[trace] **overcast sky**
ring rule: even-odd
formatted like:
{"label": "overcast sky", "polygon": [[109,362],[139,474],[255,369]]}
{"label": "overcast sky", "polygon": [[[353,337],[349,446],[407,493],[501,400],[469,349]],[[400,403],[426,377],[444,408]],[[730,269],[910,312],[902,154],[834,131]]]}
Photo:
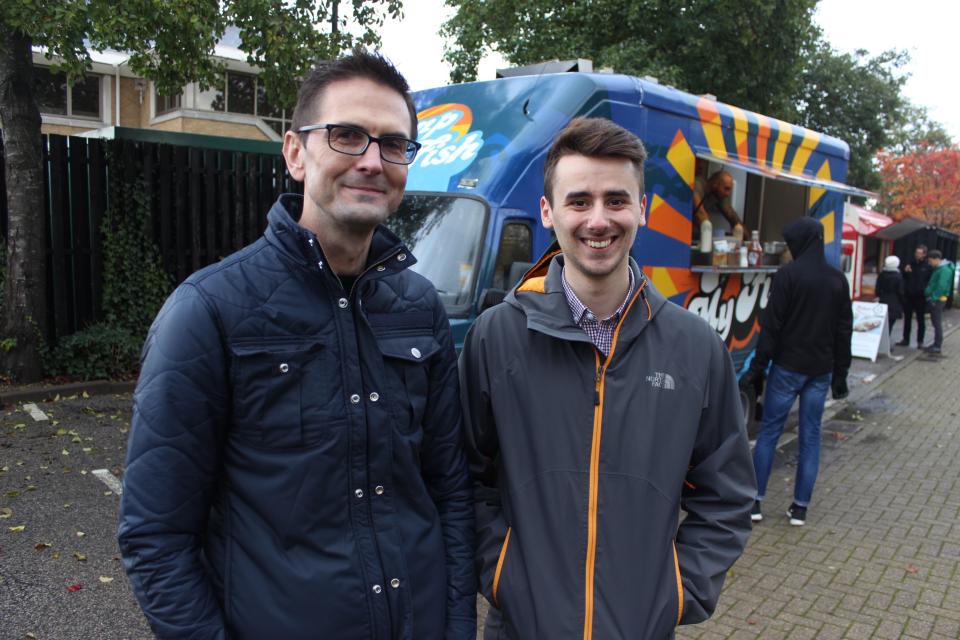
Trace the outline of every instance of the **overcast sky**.
{"label": "overcast sky", "polygon": [[[933,119],[943,123],[956,141],[960,141],[960,98],[957,41],[960,36],[960,4],[954,0],[912,0],[908,2],[888,0],[820,0],[816,18],[828,41],[837,49],[851,52],[861,47],[874,55],[891,48],[908,49],[913,59],[907,70],[912,74],[904,92],[914,103],[927,107]],[[442,0],[408,0],[404,4],[405,20],[386,25],[382,33],[384,54],[390,57],[407,78],[414,90],[447,84],[449,69],[442,61],[443,41],[437,33],[448,12]],[[480,79],[492,79],[496,68],[505,64],[497,57],[489,57],[481,64]]]}

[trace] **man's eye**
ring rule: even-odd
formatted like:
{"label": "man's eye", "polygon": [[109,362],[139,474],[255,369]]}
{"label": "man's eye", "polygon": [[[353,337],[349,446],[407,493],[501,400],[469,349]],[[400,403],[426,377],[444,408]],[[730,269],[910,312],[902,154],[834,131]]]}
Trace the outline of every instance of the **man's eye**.
{"label": "man's eye", "polygon": [[576,200],[569,201],[571,206],[577,208],[583,208],[588,206],[588,201],[581,199]]}
{"label": "man's eye", "polygon": [[613,207],[617,207],[617,208],[625,206],[626,202],[625,200],[621,199],[613,199],[609,201],[608,202],[609,206]]}
{"label": "man's eye", "polygon": [[360,132],[356,130],[344,128],[338,128],[331,131],[331,138],[336,143],[346,145],[363,145],[366,141],[366,136]]}

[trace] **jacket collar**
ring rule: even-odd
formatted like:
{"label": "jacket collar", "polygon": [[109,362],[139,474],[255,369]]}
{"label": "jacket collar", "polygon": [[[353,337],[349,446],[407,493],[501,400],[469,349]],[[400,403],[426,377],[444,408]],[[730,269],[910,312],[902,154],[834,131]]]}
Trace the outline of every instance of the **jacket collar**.
{"label": "jacket collar", "polygon": [[[264,234],[266,241],[297,262],[306,267],[312,267],[319,262],[322,270],[329,272],[326,259],[315,234],[298,224],[303,208],[303,196],[295,194],[281,194],[267,214],[268,226]],[[374,232],[364,273],[374,267],[384,266],[383,270],[376,270],[372,273],[384,275],[401,271],[416,263],[416,259],[398,237],[384,226],[380,224]]]}
{"label": "jacket collar", "polygon": [[[590,343],[590,339],[582,329],[574,323],[562,284],[562,271],[565,258],[555,243],[523,277],[518,284],[505,298],[505,302],[523,311],[526,316],[528,328],[560,339]],[[616,344],[630,343],[654,320],[658,312],[668,300],[656,290],[640,269],[634,259],[629,257],[629,266],[634,276],[635,288],[622,317]]]}

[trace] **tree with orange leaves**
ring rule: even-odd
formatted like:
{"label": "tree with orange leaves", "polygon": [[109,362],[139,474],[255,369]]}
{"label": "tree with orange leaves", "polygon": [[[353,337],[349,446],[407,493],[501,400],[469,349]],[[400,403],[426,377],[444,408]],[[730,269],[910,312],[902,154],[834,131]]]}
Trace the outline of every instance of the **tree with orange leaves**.
{"label": "tree with orange leaves", "polygon": [[933,225],[956,232],[960,232],[960,148],[956,145],[944,146],[925,142],[919,144],[916,152],[899,155],[881,151],[878,158],[883,184],[881,191],[880,210],[885,211],[898,221],[908,216],[923,220]]}

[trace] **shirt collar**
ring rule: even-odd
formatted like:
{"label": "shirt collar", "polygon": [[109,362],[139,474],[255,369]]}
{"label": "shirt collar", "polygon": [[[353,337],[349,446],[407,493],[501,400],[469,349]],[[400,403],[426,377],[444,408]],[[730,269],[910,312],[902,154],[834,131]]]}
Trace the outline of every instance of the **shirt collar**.
{"label": "shirt collar", "polygon": [[[568,282],[565,276],[565,267],[564,265],[561,275],[563,290],[575,324],[580,325],[589,309],[577,296]],[[596,318],[597,321],[604,322],[617,321],[622,314],[632,295],[635,285],[635,281],[633,270],[628,267],[629,283],[627,292],[622,302],[613,314],[606,318],[602,319]]]}

